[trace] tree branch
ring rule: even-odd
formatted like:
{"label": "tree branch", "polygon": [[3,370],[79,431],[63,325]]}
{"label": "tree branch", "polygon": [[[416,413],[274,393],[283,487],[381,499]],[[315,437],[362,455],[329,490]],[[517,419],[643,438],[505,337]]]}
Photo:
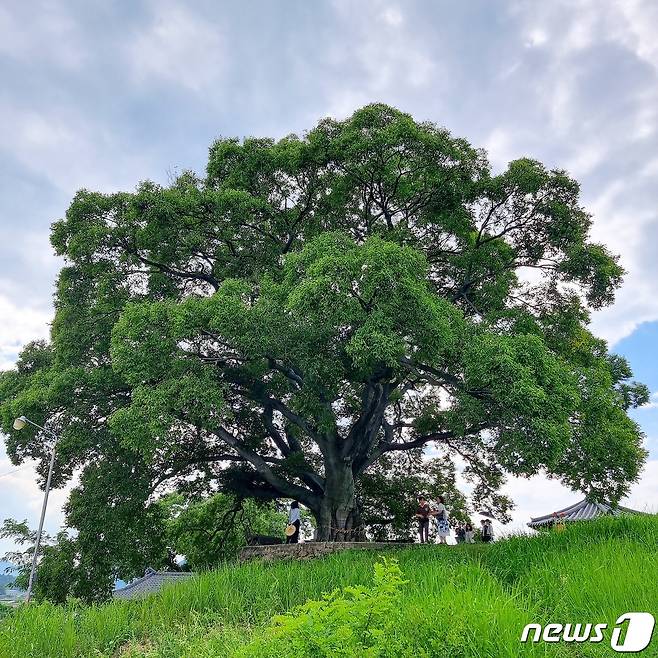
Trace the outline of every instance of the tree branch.
{"label": "tree branch", "polygon": [[249,449],[240,441],[226,430],[220,427],[212,433],[233,448],[244,460],[249,462],[266,482],[276,489],[283,495],[297,499],[312,507],[316,506],[317,498],[316,494],[305,488],[285,480],[273,472],[266,460],[255,452]]}

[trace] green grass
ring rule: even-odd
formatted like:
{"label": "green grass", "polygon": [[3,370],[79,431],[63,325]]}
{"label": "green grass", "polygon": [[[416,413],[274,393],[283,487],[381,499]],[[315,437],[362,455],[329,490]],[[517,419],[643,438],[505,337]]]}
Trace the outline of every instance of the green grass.
{"label": "green grass", "polygon": [[[515,537],[491,545],[415,547],[389,553],[398,559],[405,580],[395,624],[396,640],[414,648],[408,655],[464,657],[567,656],[613,656],[608,635],[602,644],[519,644],[522,628],[529,622],[609,623],[610,628],[621,614],[631,611],[650,611],[658,620],[658,517],[643,516],[608,519],[570,526],[565,532],[533,537]],[[256,646],[273,617],[325,592],[348,585],[370,585],[377,553],[368,551],[341,553],[310,562],[282,562],[270,565],[254,562],[239,566],[226,566],[170,588],[146,600],[87,607],[39,605],[23,606],[0,621],[0,658],[64,658],[100,656],[134,658],[198,658],[256,654]],[[658,656],[658,636],[641,656]]]}

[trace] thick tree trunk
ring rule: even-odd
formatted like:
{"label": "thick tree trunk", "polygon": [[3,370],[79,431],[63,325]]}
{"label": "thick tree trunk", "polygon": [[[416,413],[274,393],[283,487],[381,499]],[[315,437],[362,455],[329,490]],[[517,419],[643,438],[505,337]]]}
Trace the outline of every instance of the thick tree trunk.
{"label": "thick tree trunk", "polygon": [[357,522],[357,508],[355,498],[355,484],[351,464],[343,462],[337,463],[333,462],[327,469],[324,494],[317,509],[313,510],[317,525],[317,541],[351,541],[358,531]]}

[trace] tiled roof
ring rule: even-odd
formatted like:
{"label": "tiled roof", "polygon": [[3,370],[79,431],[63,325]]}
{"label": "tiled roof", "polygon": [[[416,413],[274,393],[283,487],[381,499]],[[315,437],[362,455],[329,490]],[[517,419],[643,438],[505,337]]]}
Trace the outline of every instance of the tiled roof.
{"label": "tiled roof", "polygon": [[620,506],[615,507],[605,502],[601,503],[585,498],[577,503],[561,510],[538,517],[531,518],[531,521],[527,525],[531,527],[539,527],[552,524],[558,519],[565,521],[572,521],[589,520],[601,516],[607,515],[634,514],[639,514],[640,512]]}
{"label": "tiled roof", "polygon": [[132,599],[150,595],[159,591],[164,585],[182,581],[196,574],[188,572],[172,572],[156,571],[148,568],[144,576],[133,581],[125,587],[114,591],[113,596],[116,599]]}

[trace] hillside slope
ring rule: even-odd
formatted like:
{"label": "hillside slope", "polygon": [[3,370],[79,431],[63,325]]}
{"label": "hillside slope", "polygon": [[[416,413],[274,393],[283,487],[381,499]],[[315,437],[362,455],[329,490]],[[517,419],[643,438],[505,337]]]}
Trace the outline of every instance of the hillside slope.
{"label": "hillside slope", "polygon": [[[506,539],[493,545],[417,547],[389,552],[388,557],[397,560],[405,583],[377,622],[378,591],[372,589],[374,563],[383,559],[375,552],[348,552],[311,562],[226,566],[174,587],[144,601],[112,603],[95,607],[58,607],[43,605],[21,608],[0,623],[0,658],[117,656],[149,658],[307,655],[292,647],[301,642],[310,656],[349,655],[347,647],[357,640],[372,648],[371,656],[513,657],[518,656],[617,656],[610,646],[611,631],[619,615],[634,611],[651,612],[658,620],[658,517],[644,516],[609,519],[570,526],[562,533]],[[602,642],[521,644],[519,638],[526,623],[607,623]],[[288,621],[290,638],[270,618],[336,588],[361,585],[367,587],[339,598],[329,620],[325,604]],[[372,606],[368,631],[355,640],[358,607]],[[658,656],[657,636],[641,656]],[[323,655],[322,643],[334,647]]]}

